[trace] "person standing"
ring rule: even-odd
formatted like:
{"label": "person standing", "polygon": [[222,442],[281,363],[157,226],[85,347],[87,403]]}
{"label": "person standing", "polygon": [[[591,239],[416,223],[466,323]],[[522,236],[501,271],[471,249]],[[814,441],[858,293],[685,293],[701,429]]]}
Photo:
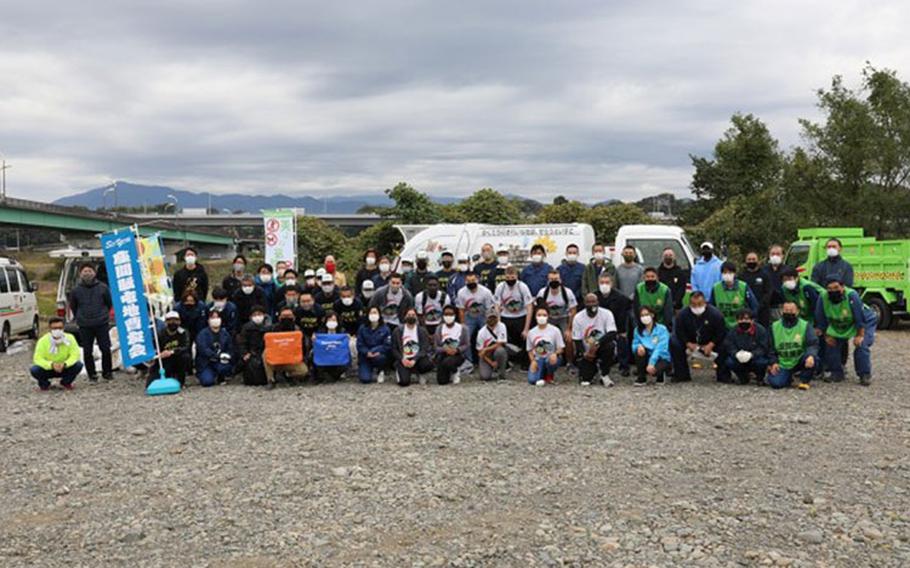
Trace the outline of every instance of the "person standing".
{"label": "person standing", "polygon": [[506,268],[504,281],[497,286],[493,295],[495,304],[501,307],[501,321],[507,329],[507,343],[514,354],[514,358],[523,369],[527,368],[528,362],[525,349],[523,349],[524,341],[530,328],[530,320],[527,316],[529,311],[533,311],[534,299],[525,283],[518,280],[518,270],[511,265]]}
{"label": "person standing", "polygon": [[241,287],[233,293],[231,299],[237,310],[237,325],[241,327],[250,320],[251,311],[254,306],[262,306],[266,311],[266,315],[269,315],[268,301],[264,291],[256,285],[253,275],[246,274],[241,279]]}
{"label": "person standing", "polygon": [[[455,305],[458,309],[460,320],[467,330],[469,341],[469,345],[473,346],[477,333],[484,324],[487,311],[496,304],[491,292],[485,286],[481,286],[478,281],[478,275],[474,273],[467,273],[465,287],[461,289],[455,299]],[[470,359],[473,364],[477,364],[476,352],[472,348]]]}
{"label": "person standing", "polygon": [[713,300],[713,293],[715,284],[721,280],[721,268],[722,262],[714,255],[714,246],[711,242],[705,241],[700,246],[701,257],[696,262],[691,274],[691,287],[693,292],[698,291],[702,292],[709,303]]}
{"label": "person standing", "polygon": [[582,297],[582,283],[586,266],[578,261],[579,255],[579,249],[577,245],[573,243],[568,245],[565,250],[565,258],[558,268],[562,284],[570,290],[571,290],[577,299]]}
{"label": "person standing", "polygon": [[363,259],[363,265],[356,274],[356,283],[355,290],[359,293],[363,288],[363,282],[374,279],[374,278],[379,272],[377,264],[378,254],[376,250],[372,248],[368,248],[364,254]]}
{"label": "person standing", "polygon": [[747,285],[756,299],[757,305],[756,320],[768,330],[770,321],[771,298],[773,291],[768,280],[766,271],[760,266],[759,259],[757,252],[751,251],[746,254],[745,261],[745,269],[740,271],[738,275],[738,279]]}
{"label": "person standing", "polygon": [[787,267],[783,264],[784,254],[783,248],[776,244],[769,247],[769,252],[768,261],[763,268],[764,275],[764,279],[769,289],[767,303],[769,307],[769,321],[775,321],[780,318],[781,307],[784,301],[781,292],[781,286],[782,276]]}
{"label": "person standing", "polygon": [[258,267],[255,282],[256,286],[262,290],[265,296],[266,301],[265,305],[268,310],[271,317],[277,316],[276,308],[280,299],[276,297],[277,287],[273,277],[273,269],[271,265],[267,263],[263,263]]}
{"label": "person standing", "polygon": [[378,290],[383,287],[388,285],[392,275],[392,269],[391,262],[388,257],[383,256],[379,259],[377,272],[373,277],[374,289]]}
{"label": "person standing", "polygon": [[623,262],[616,269],[615,283],[619,291],[631,299],[634,297],[636,288],[642,280],[644,273],[644,268],[636,260],[637,253],[634,247],[630,246],[623,247],[622,256]]}
{"label": "person standing", "polygon": [[345,274],[338,269],[335,258],[332,254],[325,256],[324,267],[327,273],[333,276],[335,286],[339,288],[347,285],[347,279]]}
{"label": "person standing", "polygon": [[722,264],[722,279],[715,284],[712,292],[711,303],[720,310],[724,317],[728,330],[736,327],[737,316],[743,308],[748,308],[752,314],[757,312],[758,304],[747,284],[736,278],[737,271],[736,266],[733,262],[727,261]]}
{"label": "person standing", "polygon": [[435,348],[435,356],[437,379],[437,384],[458,384],[460,380],[459,369],[464,363],[470,352],[470,348],[467,329],[456,321],[456,308],[451,305],[446,305],[441,317],[442,322],[436,329],[433,335],[433,341]]}
{"label": "person standing", "polygon": [[548,275],[553,269],[545,260],[546,256],[545,248],[540,244],[534,244],[530,250],[530,263],[521,270],[520,278],[528,287],[532,295],[537,296],[541,289],[547,287]]}
{"label": "person standing", "polygon": [[197,297],[202,303],[207,300],[209,288],[209,283],[208,276],[204,267],[198,263],[198,255],[196,249],[189,247],[184,250],[184,266],[176,271],[173,278],[174,297],[182,297],[186,290],[195,290]]}
{"label": "person standing", "polygon": [[508,340],[506,327],[499,319],[499,311],[493,306],[486,312],[486,323],[477,333],[475,345],[479,367],[479,376],[481,380],[487,381],[493,379],[494,373],[498,380],[505,380],[508,362],[508,352],[505,346]]}
{"label": "person standing", "polygon": [[648,306],[658,319],[658,323],[664,324],[668,330],[672,329],[673,318],[674,314],[673,307],[673,298],[669,287],[658,280],[658,272],[654,267],[649,267],[644,270],[643,281],[637,284],[633,298],[633,307],[634,313],[639,313],[642,306]]}
{"label": "person standing", "polygon": [[579,381],[582,386],[589,386],[599,374],[599,380],[603,386],[610,387],[614,384],[609,375],[610,369],[613,363],[615,348],[614,342],[617,331],[616,323],[611,312],[599,306],[597,294],[591,293],[584,297],[585,309],[576,314],[572,323],[572,339],[575,343],[576,365],[579,371]]}
{"label": "person standing", "polygon": [[79,281],[69,294],[69,306],[77,325],[82,349],[85,368],[90,382],[97,382],[97,373],[92,349],[96,340],[102,356],[102,377],[107,380],[113,379],[110,332],[110,318],[113,307],[111,295],[107,285],[97,280],[94,266],[88,263],[81,265],[79,273],[80,277]]}
{"label": "person standing", "polygon": [[584,295],[591,293],[598,293],[600,276],[605,273],[609,274],[611,277],[615,276],[615,268],[611,261],[606,257],[605,246],[602,244],[595,244],[592,248],[592,259],[586,267],[584,271],[581,290]]}
{"label": "person standing", "polygon": [[30,374],[38,383],[38,391],[47,392],[51,386],[50,379],[59,378],[61,387],[66,390],[72,390],[74,381],[83,368],[83,364],[80,359],[78,342],[74,336],[64,332],[64,320],[59,317],[52,317],[49,321],[49,332],[40,338],[36,345]]}
{"label": "person standing", "polygon": [[450,280],[455,276],[456,272],[454,265],[454,255],[451,251],[445,250],[440,254],[440,260],[441,268],[436,272],[436,276],[439,282],[440,289],[448,291]]}
{"label": "person standing", "polygon": [[836,238],[831,238],[826,243],[826,249],[827,259],[814,265],[811,276],[811,280],[821,287],[825,287],[830,278],[834,277],[846,287],[851,288],[854,284],[854,271],[852,265],[841,256],[842,244],[840,240]]}
{"label": "person standing", "polygon": [[[413,296],[416,296],[425,289],[428,278],[436,276],[428,269],[428,253],[424,250],[416,252],[416,268],[407,280],[406,286]],[[437,284],[438,287],[438,279]]]}
{"label": "person standing", "polygon": [[498,267],[498,263],[494,253],[493,245],[490,243],[484,243],[481,248],[480,262],[478,262],[474,265],[473,270],[478,276],[478,280],[481,285],[485,286],[492,291],[495,289],[495,272]]}
{"label": "person standing", "polygon": [[222,281],[222,288],[228,292],[229,297],[233,295],[241,286],[243,277],[246,273],[247,260],[244,255],[238,254],[233,259],[231,271]]}
{"label": "person standing", "polygon": [[364,313],[363,305],[354,295],[354,291],[348,286],[340,287],[339,294],[339,299],[335,302],[334,311],[344,332],[350,336],[355,337],[363,321]]}
{"label": "person standing", "polygon": [[510,264],[510,252],[508,246],[500,244],[497,251],[497,266],[490,275],[490,279],[488,283],[482,283],[488,287],[493,292],[506,278],[506,271]]}
{"label": "person standing", "polygon": [[600,275],[597,295],[600,306],[610,311],[613,315],[617,331],[617,336],[616,340],[618,365],[621,376],[626,377],[630,376],[630,367],[633,361],[631,346],[633,337],[632,328],[634,321],[632,306],[632,301],[613,286],[613,276],[605,271]]}
{"label": "person standing", "polygon": [[450,297],[444,292],[439,289],[439,282],[435,275],[430,274],[425,281],[425,289],[418,293],[415,298],[415,305],[421,324],[426,327],[429,335],[433,336],[438,326],[442,321],[444,307],[452,303]]}
{"label": "person standing", "polygon": [[413,296],[404,288],[402,278],[399,274],[393,272],[390,276],[388,285],[377,290],[370,301],[369,307],[377,307],[380,309],[385,322],[393,333],[400,324],[400,319],[403,313],[414,306]]}
{"label": "person standing", "polygon": [[657,269],[658,280],[669,288],[673,302],[673,309],[676,311],[681,310],[683,302],[689,283],[689,270],[683,268],[678,265],[675,252],[672,248],[668,247],[663,251],[662,262]]}

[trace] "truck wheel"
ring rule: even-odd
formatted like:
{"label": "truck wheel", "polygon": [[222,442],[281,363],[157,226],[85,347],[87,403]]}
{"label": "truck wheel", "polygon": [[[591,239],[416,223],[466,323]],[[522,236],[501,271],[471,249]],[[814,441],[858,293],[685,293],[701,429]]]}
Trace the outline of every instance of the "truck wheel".
{"label": "truck wheel", "polygon": [[887,329],[891,327],[892,321],[892,311],[890,307],[882,298],[876,297],[871,297],[867,303],[871,309],[875,312],[878,318],[877,329]]}
{"label": "truck wheel", "polygon": [[38,339],[40,326],[39,319],[38,317],[35,317],[32,326],[27,335],[28,338],[33,340]]}
{"label": "truck wheel", "polygon": [[10,343],[10,328],[7,322],[3,327],[2,333],[0,333],[0,353],[5,353],[7,350]]}

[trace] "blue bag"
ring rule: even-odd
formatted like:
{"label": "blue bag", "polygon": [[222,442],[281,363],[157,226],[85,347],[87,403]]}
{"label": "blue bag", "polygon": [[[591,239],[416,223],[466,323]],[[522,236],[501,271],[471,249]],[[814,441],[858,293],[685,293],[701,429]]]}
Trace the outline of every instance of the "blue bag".
{"label": "blue bag", "polygon": [[349,343],[349,336],[346,334],[316,334],[313,344],[313,357],[314,361],[317,366],[346,366],[351,364],[351,357]]}

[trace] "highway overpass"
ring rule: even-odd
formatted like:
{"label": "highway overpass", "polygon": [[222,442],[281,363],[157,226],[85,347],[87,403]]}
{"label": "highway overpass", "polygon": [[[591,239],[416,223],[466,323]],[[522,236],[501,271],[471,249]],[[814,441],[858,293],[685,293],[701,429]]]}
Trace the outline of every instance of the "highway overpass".
{"label": "highway overpass", "polygon": [[[210,214],[180,213],[176,215],[171,214],[149,213],[147,214],[133,214],[137,218],[147,220],[162,220],[177,224],[182,227],[200,228],[211,227],[230,228],[253,227],[263,227],[263,215],[251,213],[231,214]],[[384,220],[379,215],[371,214],[310,214],[305,215],[322,219],[330,225],[344,229],[361,230],[372,226]]]}

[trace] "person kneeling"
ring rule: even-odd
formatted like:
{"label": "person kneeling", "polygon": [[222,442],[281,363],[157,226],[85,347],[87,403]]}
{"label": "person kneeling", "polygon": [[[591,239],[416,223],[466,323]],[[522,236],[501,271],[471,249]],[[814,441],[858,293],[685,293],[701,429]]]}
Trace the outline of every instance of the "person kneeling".
{"label": "person kneeling", "polygon": [[298,379],[302,379],[308,374],[308,369],[305,363],[305,350],[303,340],[303,332],[296,326],[294,311],[291,307],[283,307],[279,313],[277,323],[264,335],[265,347],[264,369],[267,381],[267,389],[275,389],[276,373],[283,373],[289,382],[294,382]]}
{"label": "person kneeling", "polygon": [[565,348],[563,332],[557,327],[549,323],[549,309],[545,307],[539,307],[534,312],[537,325],[527,332],[526,347],[530,362],[528,373],[528,383],[538,386],[543,386],[554,381],[556,371],[561,363],[561,356]]}
{"label": "person kneeling", "polygon": [[64,320],[58,317],[54,317],[49,320],[50,331],[38,340],[33,358],[33,365],[30,369],[30,374],[38,382],[39,390],[45,392],[50,390],[50,379],[59,378],[61,386],[66,390],[72,390],[74,381],[83,368],[83,364],[80,360],[80,348],[74,336],[64,332]]}
{"label": "person kneeling", "polygon": [[149,369],[146,383],[146,387],[160,377],[160,370],[162,366],[166,377],[175,379],[180,383],[181,387],[185,385],[186,374],[191,364],[190,341],[188,332],[181,325],[180,313],[171,310],[165,316],[165,326],[158,334],[158,344],[161,351],[160,358],[156,358]]}
{"label": "person kneeling", "polygon": [[389,327],[382,321],[381,312],[378,307],[374,306],[368,309],[367,322],[362,324],[358,330],[357,337],[358,365],[358,374],[360,382],[366,384],[374,381],[374,373],[376,382],[383,383],[385,379],[385,370],[390,366],[391,352],[391,333]]}
{"label": "person kneeling", "polygon": [[634,386],[643,386],[647,384],[649,378],[654,378],[656,384],[660,385],[664,384],[666,371],[670,369],[671,363],[669,348],[669,331],[663,324],[655,323],[655,312],[647,306],[642,306],[638,313],[638,323],[635,327],[632,348],[635,357],[638,374]]}
{"label": "person kneeling", "polygon": [[727,355],[726,365],[736,376],[741,384],[746,384],[754,380],[760,385],[764,384],[765,373],[769,364],[769,354],[770,346],[767,330],[753,319],[752,311],[747,308],[739,311],[736,315],[736,325],[727,332],[724,342],[724,350]]}
{"label": "person kneeling", "polygon": [[482,380],[491,380],[495,372],[498,380],[505,380],[508,361],[508,352],[505,346],[507,342],[507,329],[504,323],[500,322],[498,309],[494,306],[487,311],[486,318],[486,325],[481,328],[477,334],[476,347],[479,364],[479,375]]}
{"label": "person kneeling", "polygon": [[443,323],[437,326],[434,336],[434,343],[436,351],[437,384],[458,384],[460,380],[458,369],[465,361],[470,349],[467,328],[455,320],[457,309],[451,305],[443,307],[442,316]]}
{"label": "person kneeling", "polygon": [[430,357],[431,353],[431,343],[426,329],[419,325],[416,310],[412,307],[408,307],[404,313],[403,325],[396,328],[393,333],[392,346],[393,356],[395,360],[399,386],[406,387],[411,384],[412,375],[426,373],[433,369],[433,363]]}
{"label": "person kneeling", "polygon": [[249,321],[243,324],[237,336],[238,346],[238,353],[241,359],[240,363],[244,384],[248,386],[258,386],[267,384],[264,368],[263,354],[265,349],[264,336],[268,329],[265,323],[265,316],[266,308],[261,305],[256,305],[251,308]]}
{"label": "person kneeling", "polygon": [[222,320],[218,311],[212,311],[209,315],[207,327],[199,332],[196,337],[196,374],[201,386],[210,387],[223,382],[233,373],[232,352],[232,340],[230,334],[222,326]]}
{"label": "person kneeling", "polygon": [[343,329],[340,329],[338,315],[332,311],[328,311],[325,316],[325,320],[314,336],[312,349],[314,378],[318,381],[329,381],[334,382],[340,380],[351,364],[350,341]]}
{"label": "person kneeling", "polygon": [[588,386],[593,382],[598,373],[598,366],[600,373],[599,380],[606,388],[614,385],[608,374],[614,361],[615,347],[614,341],[617,334],[617,327],[612,313],[607,309],[600,307],[597,295],[589,292],[584,299],[585,309],[576,313],[572,323],[572,338],[575,343],[576,365],[579,371],[579,379],[582,386]]}
{"label": "person kneeling", "polygon": [[767,381],[772,388],[778,389],[790,386],[794,375],[799,379],[798,388],[807,391],[817,363],[819,342],[812,326],[806,321],[799,317],[799,308],[795,302],[787,301],[782,305],[782,317],[771,326],[771,343],[770,364]]}

